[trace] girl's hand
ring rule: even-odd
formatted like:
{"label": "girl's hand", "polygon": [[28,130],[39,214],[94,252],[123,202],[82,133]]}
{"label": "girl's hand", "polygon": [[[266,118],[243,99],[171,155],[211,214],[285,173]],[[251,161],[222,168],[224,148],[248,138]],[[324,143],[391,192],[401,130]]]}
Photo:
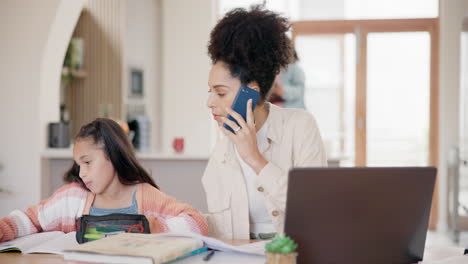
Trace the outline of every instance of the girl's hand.
{"label": "girl's hand", "polygon": [[255,171],[258,175],[267,163],[268,163],[260,152],[257,145],[256,136],[256,129],[254,121],[254,117],[252,111],[252,99],[249,99],[247,103],[247,121],[244,120],[241,115],[229,108],[226,109],[228,114],[232,116],[236,120],[240,126],[225,117],[221,120],[230,127],[236,132],[235,134],[225,128],[221,126],[223,133],[229,137],[231,141],[235,144],[240,157]]}

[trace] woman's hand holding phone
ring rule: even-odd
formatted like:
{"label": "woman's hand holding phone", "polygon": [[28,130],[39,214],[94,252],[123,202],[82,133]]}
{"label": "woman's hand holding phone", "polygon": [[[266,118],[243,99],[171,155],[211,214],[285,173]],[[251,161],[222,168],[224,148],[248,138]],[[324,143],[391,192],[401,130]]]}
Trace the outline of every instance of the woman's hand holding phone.
{"label": "woman's hand holding phone", "polygon": [[231,141],[235,144],[240,157],[241,157],[258,175],[268,162],[267,161],[260,152],[258,148],[256,134],[256,130],[252,108],[252,99],[248,99],[247,105],[246,116],[247,120],[244,120],[241,115],[229,108],[226,109],[228,114],[232,116],[236,120],[239,125],[225,117],[223,117],[223,122],[234,130],[236,132],[233,133],[221,125],[222,132],[229,137]]}

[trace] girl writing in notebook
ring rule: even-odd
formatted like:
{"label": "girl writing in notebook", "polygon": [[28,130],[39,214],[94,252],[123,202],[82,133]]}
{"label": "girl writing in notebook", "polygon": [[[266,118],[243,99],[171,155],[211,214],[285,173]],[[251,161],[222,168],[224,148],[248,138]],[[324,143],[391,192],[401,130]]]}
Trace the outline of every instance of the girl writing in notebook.
{"label": "girl writing in notebook", "polygon": [[[224,135],[217,143],[210,158],[202,179],[207,198],[210,235],[227,239],[270,238],[275,234],[283,232],[288,173],[291,167],[322,167],[327,165],[326,155],[317,125],[312,115],[303,109],[284,109],[268,103],[271,88],[277,74],[290,63],[293,56],[292,44],[286,34],[290,27],[288,20],[273,12],[264,9],[260,6],[255,6],[250,9],[235,9],[227,13],[212,30],[208,47],[208,53],[213,63],[208,80],[209,92],[207,104]],[[246,120],[230,108],[241,86],[246,86],[259,92],[260,97],[253,113],[251,100],[245,107],[247,112]],[[238,124],[228,119],[228,114],[234,117]],[[225,128],[224,124],[230,127],[235,133]]]}
{"label": "girl writing in notebook", "polygon": [[125,133],[117,123],[109,119],[99,118],[82,127],[76,137],[73,152],[74,164],[65,176],[65,180],[69,183],[59,189],[49,198],[23,211],[15,210],[8,216],[0,219],[0,242],[14,239],[18,237],[44,231],[60,231],[67,232],[76,231],[75,220],[83,215],[105,215],[114,213],[141,214],[145,215],[149,222],[151,233],[155,233],[175,231],[182,232],[189,231],[207,235],[207,225],[202,215],[195,209],[159,191],[158,187],[149,175],[138,162],[135,156],[134,150]]}

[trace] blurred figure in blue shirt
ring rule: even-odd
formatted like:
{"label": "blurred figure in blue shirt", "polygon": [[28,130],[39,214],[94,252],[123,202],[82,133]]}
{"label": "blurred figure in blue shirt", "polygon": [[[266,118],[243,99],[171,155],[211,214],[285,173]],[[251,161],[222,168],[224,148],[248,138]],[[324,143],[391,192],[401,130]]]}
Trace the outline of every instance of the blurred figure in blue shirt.
{"label": "blurred figure in blue shirt", "polygon": [[294,58],[292,63],[288,65],[287,69],[283,70],[277,77],[274,84],[272,97],[271,98],[272,103],[279,105],[281,105],[286,108],[301,108],[305,109],[304,99],[305,85],[305,74],[299,64],[299,59],[297,55],[296,51],[294,51]]}

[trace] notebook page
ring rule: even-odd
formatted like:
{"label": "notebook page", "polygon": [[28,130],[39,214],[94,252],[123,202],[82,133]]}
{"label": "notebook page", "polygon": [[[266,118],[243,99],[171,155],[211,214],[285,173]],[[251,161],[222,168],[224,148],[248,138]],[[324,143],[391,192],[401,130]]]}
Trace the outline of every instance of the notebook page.
{"label": "notebook page", "polygon": [[7,251],[9,249],[16,248],[23,252],[25,252],[32,248],[36,246],[47,242],[54,238],[64,235],[64,233],[60,231],[55,231],[51,232],[47,232],[37,233],[21,237],[14,240],[4,242],[0,243],[0,252]]}
{"label": "notebook page", "polygon": [[47,253],[58,254],[62,255],[64,254],[63,250],[69,249],[75,247],[79,245],[77,241],[76,240],[76,232],[69,232],[71,233],[64,234],[48,241],[44,243],[42,243],[26,251],[22,251],[25,253]]}

